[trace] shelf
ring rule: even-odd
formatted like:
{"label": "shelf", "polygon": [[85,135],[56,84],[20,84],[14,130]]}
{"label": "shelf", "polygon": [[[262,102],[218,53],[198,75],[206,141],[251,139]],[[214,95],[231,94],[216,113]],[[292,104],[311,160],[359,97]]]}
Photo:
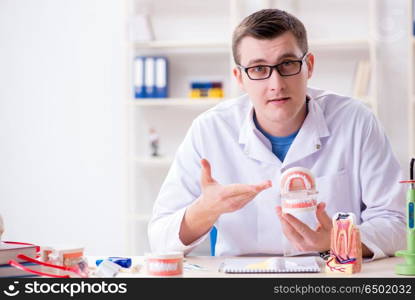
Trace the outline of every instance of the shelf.
{"label": "shelf", "polygon": [[310,45],[309,45],[311,50],[350,50],[355,49],[362,50],[369,49],[369,41],[365,39],[347,40],[320,39],[322,40],[314,40],[310,41]]}
{"label": "shelf", "polygon": [[173,158],[171,157],[137,157],[134,159],[137,163],[150,167],[169,167],[173,161]]}
{"label": "shelf", "polygon": [[167,41],[160,41],[138,42],[134,43],[135,48],[161,49],[178,48],[202,48],[204,49],[208,48],[213,49],[218,49],[222,48],[227,50],[230,48],[230,44],[226,42],[218,41],[202,41],[182,40],[184,41],[176,40],[177,41],[171,40],[172,41],[165,40]]}
{"label": "shelf", "polygon": [[213,106],[225,100],[224,98],[213,98],[201,99],[179,98],[164,98],[166,99],[158,98],[151,99],[147,98],[145,99],[137,99],[131,100],[131,104],[135,106],[192,106]]}
{"label": "shelf", "polygon": [[[231,45],[229,42],[217,41],[177,41],[172,40],[170,41],[154,41],[134,43],[135,48],[152,49],[199,49],[223,49],[227,51],[231,50]],[[311,50],[337,50],[364,49],[368,49],[369,45],[368,40],[364,39],[350,39],[346,40],[324,39],[319,39],[315,40],[311,40],[309,43]]]}

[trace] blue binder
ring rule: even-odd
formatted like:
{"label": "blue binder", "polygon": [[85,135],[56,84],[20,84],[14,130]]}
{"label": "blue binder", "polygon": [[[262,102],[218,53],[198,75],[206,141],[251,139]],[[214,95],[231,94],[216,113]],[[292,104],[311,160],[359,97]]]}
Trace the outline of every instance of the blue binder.
{"label": "blue binder", "polygon": [[168,97],[167,76],[167,68],[168,66],[166,57],[156,57],[155,60],[155,98],[164,98]]}
{"label": "blue binder", "polygon": [[149,98],[154,98],[156,97],[155,86],[155,58],[153,57],[146,57],[144,61],[144,69],[145,67],[144,76],[144,82],[146,97]]}
{"label": "blue binder", "polygon": [[144,66],[144,61],[145,57],[139,56],[135,58],[134,63],[133,71],[134,83],[134,97],[137,98],[146,98],[146,94],[144,82],[145,69]]}

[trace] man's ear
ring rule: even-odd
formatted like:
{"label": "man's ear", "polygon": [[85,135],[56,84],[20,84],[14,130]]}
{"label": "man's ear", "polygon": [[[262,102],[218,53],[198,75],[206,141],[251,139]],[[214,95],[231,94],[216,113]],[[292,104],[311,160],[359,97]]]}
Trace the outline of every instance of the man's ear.
{"label": "man's ear", "polygon": [[245,91],[244,85],[242,77],[242,70],[240,68],[236,67],[234,67],[233,70],[233,74],[240,88],[244,91]]}
{"label": "man's ear", "polygon": [[309,53],[307,59],[306,58],[307,68],[307,73],[308,71],[307,78],[309,79],[311,78],[313,73],[314,67],[314,62],[315,58],[313,54],[311,53]]}

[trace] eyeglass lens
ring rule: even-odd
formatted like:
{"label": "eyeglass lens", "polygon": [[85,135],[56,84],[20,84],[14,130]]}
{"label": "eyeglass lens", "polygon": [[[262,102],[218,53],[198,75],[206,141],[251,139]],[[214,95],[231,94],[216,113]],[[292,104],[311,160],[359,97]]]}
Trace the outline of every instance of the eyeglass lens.
{"label": "eyeglass lens", "polygon": [[283,76],[287,76],[294,75],[300,72],[302,63],[299,61],[290,61],[288,62],[284,62],[275,66],[258,66],[250,68],[247,69],[248,76],[252,79],[265,79],[271,76],[272,68],[276,68],[280,75]]}

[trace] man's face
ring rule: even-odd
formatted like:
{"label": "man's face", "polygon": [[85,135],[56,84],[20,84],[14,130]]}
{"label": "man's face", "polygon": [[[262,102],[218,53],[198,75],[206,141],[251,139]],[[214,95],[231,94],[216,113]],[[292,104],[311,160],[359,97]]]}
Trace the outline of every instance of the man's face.
{"label": "man's face", "polygon": [[[292,76],[281,76],[274,68],[270,78],[262,80],[253,80],[249,79],[245,71],[238,68],[234,68],[234,74],[240,86],[250,97],[254,107],[256,115],[261,125],[265,127],[264,129],[277,123],[281,125],[302,122],[304,120],[305,108],[304,104],[305,102],[307,82],[311,76],[313,70],[314,58],[312,54],[307,54],[304,60],[300,73]],[[240,65],[247,67],[262,65],[274,65],[291,60],[300,60],[304,54],[299,47],[295,38],[291,32],[287,32],[271,40],[260,40],[249,36],[242,39],[239,45]]]}

